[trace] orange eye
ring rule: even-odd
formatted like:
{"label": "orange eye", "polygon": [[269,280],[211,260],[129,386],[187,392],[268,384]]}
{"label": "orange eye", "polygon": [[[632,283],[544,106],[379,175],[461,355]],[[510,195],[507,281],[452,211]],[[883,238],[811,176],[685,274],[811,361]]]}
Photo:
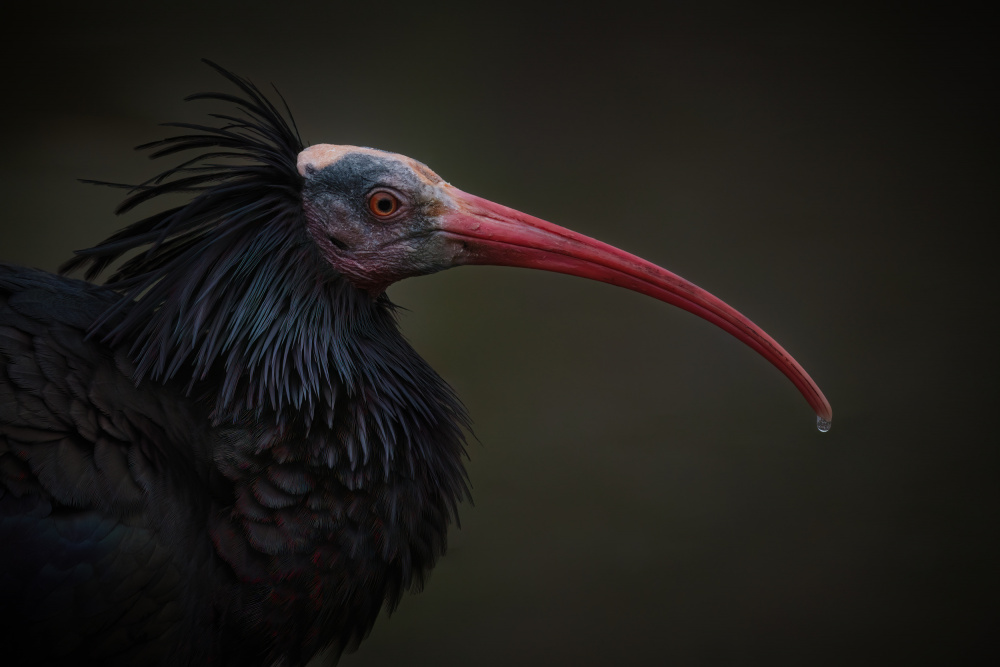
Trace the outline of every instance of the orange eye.
{"label": "orange eye", "polygon": [[370,196],[368,203],[369,208],[372,213],[379,217],[386,217],[391,215],[399,209],[400,203],[399,199],[392,193],[385,191],[377,191]]}

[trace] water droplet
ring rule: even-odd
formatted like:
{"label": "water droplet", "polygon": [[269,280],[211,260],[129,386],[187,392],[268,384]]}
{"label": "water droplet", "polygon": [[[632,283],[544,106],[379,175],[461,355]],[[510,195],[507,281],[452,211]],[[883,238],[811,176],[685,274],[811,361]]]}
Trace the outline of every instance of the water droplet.
{"label": "water droplet", "polygon": [[817,427],[820,432],[826,432],[830,430],[833,421],[829,421],[817,415],[817,419],[816,423]]}

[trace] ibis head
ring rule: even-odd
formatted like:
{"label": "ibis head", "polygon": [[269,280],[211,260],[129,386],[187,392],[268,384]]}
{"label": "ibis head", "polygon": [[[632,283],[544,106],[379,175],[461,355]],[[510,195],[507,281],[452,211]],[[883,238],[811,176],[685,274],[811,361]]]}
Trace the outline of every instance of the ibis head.
{"label": "ibis head", "polygon": [[322,144],[308,147],[299,154],[297,168],[304,181],[302,195],[307,231],[327,262],[357,287],[377,296],[393,283],[411,276],[425,275],[460,265],[498,265],[541,269],[588,278],[630,289],[682,308],[722,328],[761,354],[792,381],[814,410],[821,430],[827,429],[832,418],[831,406],[815,382],[785,349],[749,319],[723,301],[672,272],[602,242],[507,207],[459,190],[420,162],[402,155],[368,148]]}

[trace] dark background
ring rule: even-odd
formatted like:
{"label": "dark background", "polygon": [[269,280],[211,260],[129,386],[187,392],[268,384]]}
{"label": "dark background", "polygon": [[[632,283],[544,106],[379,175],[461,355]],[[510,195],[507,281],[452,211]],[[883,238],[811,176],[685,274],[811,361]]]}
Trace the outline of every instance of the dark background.
{"label": "dark background", "polygon": [[986,59],[996,35],[974,15],[787,7],[661,8],[654,13],[616,3],[602,10],[417,5],[242,2],[53,6],[4,8],[0,259],[53,269],[75,249],[91,245],[127,222],[110,214],[122,193],[79,184],[78,177],[135,182],[163,169],[129,148],[162,135],[158,121],[201,120],[212,105],[180,102],[190,92],[227,88],[198,58],[209,57],[261,84],[276,83],[293,108],[307,143],[351,143],[398,151],[425,162],[456,186],[600,238],[691,278],[747,314],[789,349],[824,389],[836,410],[833,431],[817,433],[811,412],[789,382],[751,351],[699,319],[630,292],[563,276],[515,269],[465,268],[393,286],[408,337],[465,399],[476,425],[469,466],[475,498],[425,593],[408,598],[343,665],[950,664],[970,659],[996,629],[998,484],[994,227],[997,223],[996,110],[985,102],[996,90],[996,71]]}

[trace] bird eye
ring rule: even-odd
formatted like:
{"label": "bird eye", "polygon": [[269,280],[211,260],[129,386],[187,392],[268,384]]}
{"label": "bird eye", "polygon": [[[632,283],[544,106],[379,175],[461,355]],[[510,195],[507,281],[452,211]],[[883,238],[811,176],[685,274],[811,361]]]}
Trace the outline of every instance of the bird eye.
{"label": "bird eye", "polygon": [[371,194],[368,201],[368,205],[371,212],[378,217],[388,217],[395,213],[400,207],[400,201],[398,197],[391,192],[380,190]]}

